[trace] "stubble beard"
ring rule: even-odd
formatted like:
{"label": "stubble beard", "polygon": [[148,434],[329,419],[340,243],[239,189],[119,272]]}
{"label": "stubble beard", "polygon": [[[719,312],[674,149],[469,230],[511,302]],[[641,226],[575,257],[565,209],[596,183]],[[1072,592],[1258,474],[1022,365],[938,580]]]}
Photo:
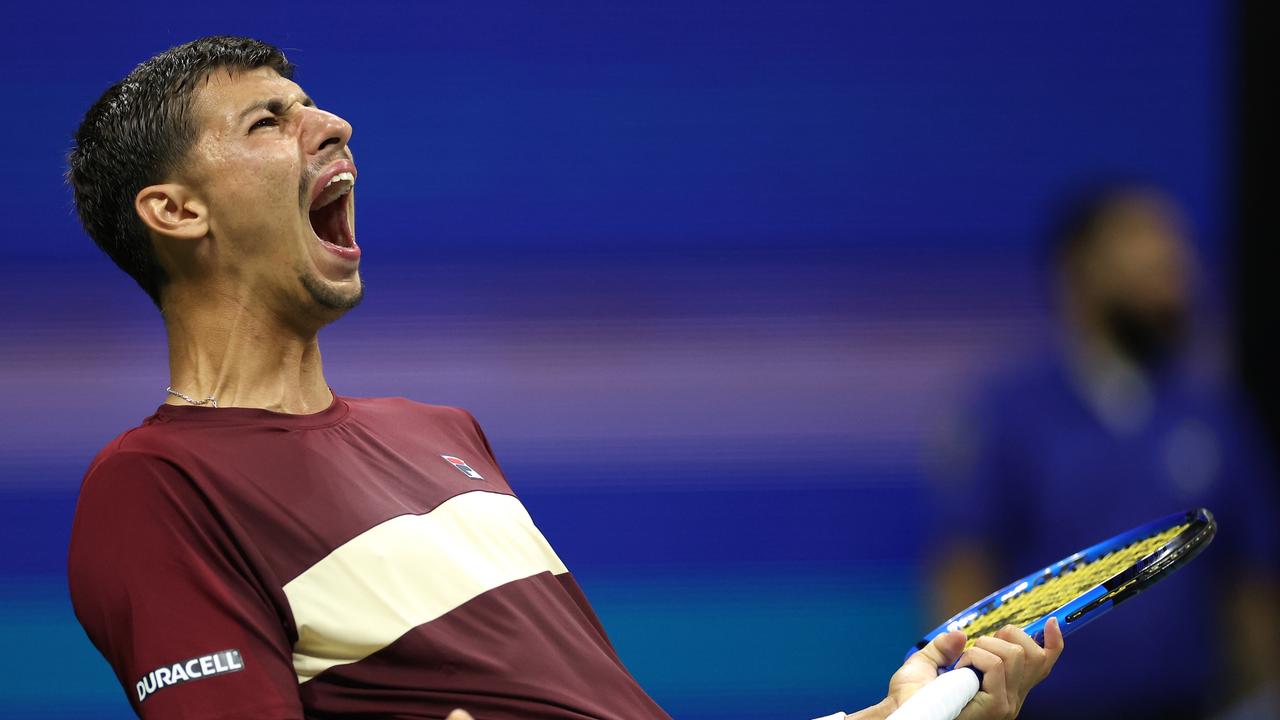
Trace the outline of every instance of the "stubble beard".
{"label": "stubble beard", "polygon": [[364,280],[357,275],[359,285],[354,293],[345,293],[325,283],[310,273],[302,272],[299,277],[300,282],[314,301],[320,306],[328,310],[344,313],[358,306],[364,297]]}

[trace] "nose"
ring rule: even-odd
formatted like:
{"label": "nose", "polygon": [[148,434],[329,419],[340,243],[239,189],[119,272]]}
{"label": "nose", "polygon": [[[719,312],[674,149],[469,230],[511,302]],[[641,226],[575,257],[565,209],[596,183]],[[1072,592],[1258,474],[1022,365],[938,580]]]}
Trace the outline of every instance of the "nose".
{"label": "nose", "polygon": [[348,145],[352,132],[352,126],[339,116],[318,108],[309,107],[303,109],[304,115],[302,139],[304,148],[308,154],[315,155],[333,146],[342,147]]}

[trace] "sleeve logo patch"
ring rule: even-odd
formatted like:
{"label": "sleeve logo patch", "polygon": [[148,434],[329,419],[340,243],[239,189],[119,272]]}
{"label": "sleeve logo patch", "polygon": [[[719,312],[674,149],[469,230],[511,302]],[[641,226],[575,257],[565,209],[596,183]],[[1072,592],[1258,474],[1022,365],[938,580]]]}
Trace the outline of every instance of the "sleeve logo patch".
{"label": "sleeve logo patch", "polygon": [[213,676],[241,671],[244,667],[242,656],[238,650],[230,649],[163,666],[151,671],[135,684],[139,703],[144,701],[153,694],[163,688]]}
{"label": "sleeve logo patch", "polygon": [[445,455],[440,456],[451,464],[466,476],[474,479],[483,480],[483,478],[478,472],[468,465],[461,459],[453,456]]}

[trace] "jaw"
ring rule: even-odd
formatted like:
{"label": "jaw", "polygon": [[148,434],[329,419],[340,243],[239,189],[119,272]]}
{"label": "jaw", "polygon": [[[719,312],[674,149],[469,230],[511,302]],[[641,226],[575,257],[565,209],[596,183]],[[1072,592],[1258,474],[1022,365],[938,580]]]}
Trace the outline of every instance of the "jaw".
{"label": "jaw", "polygon": [[304,233],[312,237],[304,237],[305,253],[296,268],[301,283],[313,300],[321,306],[332,309],[348,309],[358,303],[363,292],[363,282],[359,272],[359,257],[349,258],[336,253],[312,233]]}
{"label": "jaw", "polygon": [[300,282],[315,304],[326,310],[338,313],[329,320],[331,320],[355,307],[363,300],[364,288],[362,280],[357,271],[352,280],[336,283],[330,282],[304,272],[299,277]]}

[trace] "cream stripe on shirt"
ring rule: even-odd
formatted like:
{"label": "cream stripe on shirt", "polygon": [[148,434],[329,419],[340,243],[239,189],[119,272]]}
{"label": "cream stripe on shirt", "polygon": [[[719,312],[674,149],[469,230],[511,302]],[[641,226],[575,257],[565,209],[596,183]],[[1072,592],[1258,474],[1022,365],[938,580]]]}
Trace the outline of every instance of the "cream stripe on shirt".
{"label": "cream stripe on shirt", "polygon": [[425,515],[398,515],[351,539],[284,586],[299,635],[292,657],[299,683],[304,683],[332,666],[356,662],[385,647],[415,627],[444,615],[475,597],[506,584],[544,572],[559,574],[568,572],[517,498],[508,495],[475,491],[453,497]]}

